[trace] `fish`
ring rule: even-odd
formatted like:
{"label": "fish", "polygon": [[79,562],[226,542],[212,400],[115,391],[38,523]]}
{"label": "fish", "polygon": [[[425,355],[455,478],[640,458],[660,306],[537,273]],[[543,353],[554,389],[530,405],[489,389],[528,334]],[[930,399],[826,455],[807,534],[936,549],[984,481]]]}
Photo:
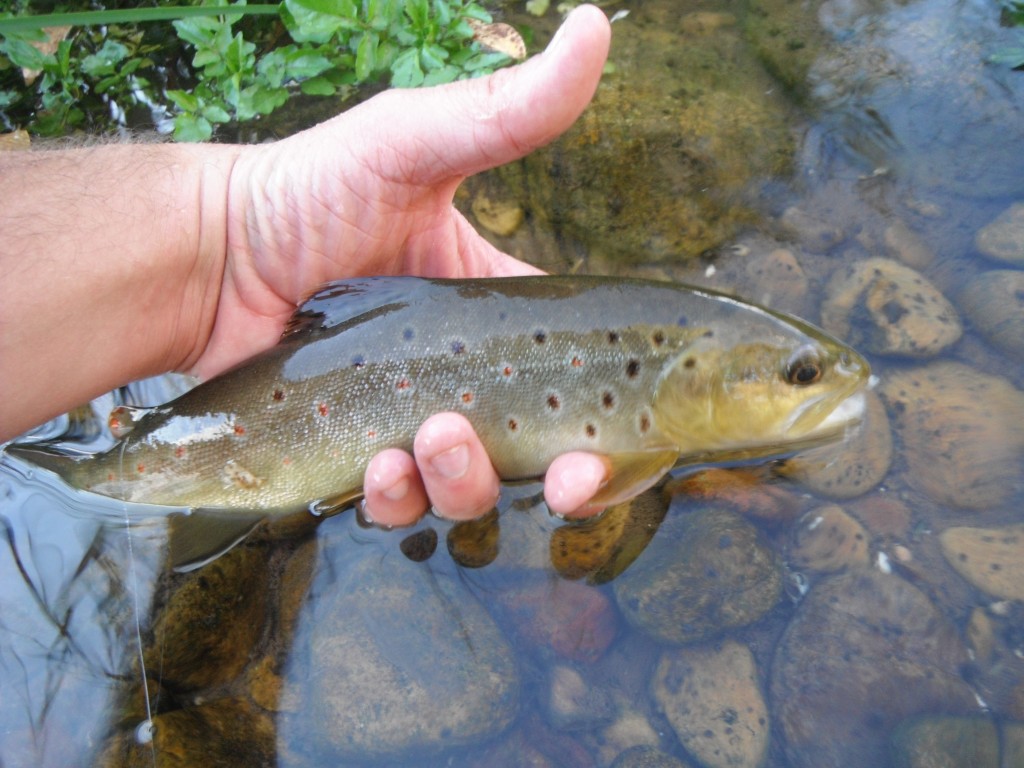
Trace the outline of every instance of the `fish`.
{"label": "fish", "polygon": [[609,473],[594,502],[609,506],[637,495],[678,465],[770,458],[841,438],[862,417],[869,364],[859,353],[808,322],[723,293],[678,283],[579,275],[451,280],[413,277],[370,277],[329,282],[299,306],[275,346],[161,406],[115,415],[123,437],[108,451],[77,458],[48,445],[10,444],[6,452],[53,472],[74,488],[131,502],[182,507],[211,514],[219,531],[178,558],[195,557],[198,545],[214,549],[239,541],[258,519],[305,510],[323,516],[344,509],[361,499],[364,471],[371,457],[385,448],[411,449],[417,428],[429,415],[446,410],[463,414],[475,428],[503,482],[540,478],[556,455],[587,450],[604,458]]}

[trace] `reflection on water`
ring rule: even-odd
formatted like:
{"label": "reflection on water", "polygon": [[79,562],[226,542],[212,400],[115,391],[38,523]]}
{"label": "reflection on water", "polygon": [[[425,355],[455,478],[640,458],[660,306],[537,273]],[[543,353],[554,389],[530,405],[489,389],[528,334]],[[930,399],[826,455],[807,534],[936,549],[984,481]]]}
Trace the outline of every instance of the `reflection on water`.
{"label": "reflection on water", "polygon": [[[792,126],[802,137],[794,177],[775,179],[757,204],[767,221],[694,267],[652,258],[645,271],[725,288],[826,323],[868,351],[879,379],[864,430],[838,454],[821,450],[769,468],[701,473],[669,484],[674,499],[666,514],[659,489],[593,523],[564,527],[533,502],[534,487],[508,489],[497,515],[460,527],[429,518],[413,530],[379,532],[347,512],[311,528],[264,527],[227,555],[190,574],[167,569],[165,513],[72,492],[6,457],[0,461],[0,762],[5,766],[140,765],[613,765],[865,766],[947,764],[988,766],[1024,759],[1024,533],[1021,516],[1024,439],[1024,294],[1018,286],[1024,254],[1024,160],[1023,75],[986,66],[985,57],[1008,40],[988,3],[925,0],[887,9],[863,0],[820,2],[814,28],[829,45],[816,47],[778,9],[770,19],[789,48],[760,43],[759,53],[781,77],[785,49],[807,63],[802,95],[815,113]],[[660,21],[678,16],[676,4],[650,3],[616,25],[620,39],[658,27],[657,42],[733,51],[762,19],[721,13],[689,15],[673,40]],[[163,402],[171,393],[135,390],[135,404]],[[641,75],[619,60],[615,89]],[[96,450],[110,437],[85,430],[77,440]],[[152,739],[138,729],[152,713]],[[535,248],[511,239],[501,247]]]}

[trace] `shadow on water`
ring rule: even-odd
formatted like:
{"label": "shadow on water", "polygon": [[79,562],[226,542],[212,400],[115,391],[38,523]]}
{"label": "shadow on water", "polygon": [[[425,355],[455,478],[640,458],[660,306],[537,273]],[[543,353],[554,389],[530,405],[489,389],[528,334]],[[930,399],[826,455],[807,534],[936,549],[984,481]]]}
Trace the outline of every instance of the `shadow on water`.
{"label": "shadow on water", "polygon": [[[658,490],[590,525],[565,527],[532,502],[536,487],[508,488],[498,515],[465,527],[429,518],[414,529],[387,532],[365,527],[350,511],[303,531],[263,528],[227,554],[195,572],[173,573],[166,566],[166,518],[144,508],[76,494],[9,458],[0,459],[0,760],[3,766],[156,765],[769,766],[1001,765],[1024,759],[1024,530],[1020,513],[1024,492],[1024,212],[1024,75],[986,65],[987,56],[1015,41],[990,3],[939,0],[893,4],[854,0],[800,4],[752,0],[741,13],[734,6],[683,10],[675,3],[645,2],[616,24],[616,50],[593,109],[565,141],[506,172],[470,181],[464,205],[501,248],[563,271],[579,252],[584,270],[672,277],[732,291],[821,323],[867,353],[878,376],[866,428],[838,454],[818,451],[767,467],[694,474],[671,483],[672,505],[666,515]],[[500,229],[489,216],[500,197],[526,214],[517,230]],[[755,65],[758,97],[725,90],[724,80]],[[775,143],[744,156],[751,125]],[[142,404],[167,400],[168,392],[132,390]],[[636,94],[656,102],[658,115],[642,118]],[[683,240],[716,242],[676,259]],[[85,440],[95,450],[110,436]]]}

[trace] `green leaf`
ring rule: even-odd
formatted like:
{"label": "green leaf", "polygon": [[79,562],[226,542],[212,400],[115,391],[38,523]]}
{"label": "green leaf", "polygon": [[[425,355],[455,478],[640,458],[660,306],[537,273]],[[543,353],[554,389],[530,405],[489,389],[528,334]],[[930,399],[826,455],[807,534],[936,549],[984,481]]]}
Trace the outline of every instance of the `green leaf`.
{"label": "green leaf", "polygon": [[223,106],[215,104],[208,104],[203,107],[200,114],[205,119],[211,123],[226,123],[230,121],[231,116]]}
{"label": "green leaf", "polygon": [[184,142],[199,142],[208,140],[212,135],[212,126],[209,121],[200,116],[188,114],[177,115],[174,121],[174,140]]}
{"label": "green leaf", "polygon": [[398,88],[408,88],[420,86],[424,80],[424,74],[420,68],[418,50],[409,48],[398,56],[391,68],[392,75],[391,86]]}
{"label": "green leaf", "polygon": [[165,90],[166,97],[183,112],[194,112],[199,110],[199,101],[197,97],[194,93],[182,90],[169,90]]}
{"label": "green leaf", "polygon": [[297,6],[321,14],[349,18],[355,18],[357,14],[357,10],[353,0],[289,0],[288,6]]}
{"label": "green leaf", "polygon": [[359,42],[356,50],[355,73],[358,80],[363,81],[367,80],[376,68],[376,49],[379,42],[379,36],[374,33],[368,32],[363,34]]}
{"label": "green leaf", "polygon": [[0,49],[17,67],[26,69],[39,70],[43,69],[47,58],[37,49],[21,39],[7,39],[0,45]]}
{"label": "green leaf", "polygon": [[405,7],[405,11],[415,26],[421,29],[425,28],[428,24],[430,13],[428,0],[407,0]]}
{"label": "green leaf", "polygon": [[98,77],[113,74],[117,65],[127,57],[129,52],[126,46],[114,40],[107,39],[96,53],[85,57],[81,61],[81,68],[83,72],[91,77]]}
{"label": "green leaf", "polygon": [[301,92],[307,95],[318,96],[330,96],[336,94],[336,87],[331,81],[324,77],[313,77],[302,82],[300,88]]}
{"label": "green leaf", "polygon": [[425,69],[430,70],[435,70],[444,66],[445,62],[449,57],[449,52],[437,44],[425,44],[421,49],[421,60]]}
{"label": "green leaf", "polygon": [[423,79],[422,86],[427,87],[455,81],[463,71],[459,68],[451,65],[445,65],[445,66],[427,73]]}
{"label": "green leaf", "polygon": [[17,91],[9,90],[0,90],[0,109],[5,108],[19,101],[20,95]]}

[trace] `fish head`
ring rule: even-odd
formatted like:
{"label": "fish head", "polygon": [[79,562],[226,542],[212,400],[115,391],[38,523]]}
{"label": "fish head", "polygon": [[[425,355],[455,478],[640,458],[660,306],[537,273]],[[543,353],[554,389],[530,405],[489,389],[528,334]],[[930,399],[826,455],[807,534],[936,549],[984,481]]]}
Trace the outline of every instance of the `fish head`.
{"label": "fish head", "polygon": [[867,361],[857,352],[813,326],[785,316],[773,316],[779,325],[760,335],[740,334],[703,337],[682,352],[662,376],[655,398],[654,410],[659,429],[677,445],[681,457],[699,461],[758,458],[781,454],[838,439],[862,421],[865,404],[864,395],[871,372]]}

